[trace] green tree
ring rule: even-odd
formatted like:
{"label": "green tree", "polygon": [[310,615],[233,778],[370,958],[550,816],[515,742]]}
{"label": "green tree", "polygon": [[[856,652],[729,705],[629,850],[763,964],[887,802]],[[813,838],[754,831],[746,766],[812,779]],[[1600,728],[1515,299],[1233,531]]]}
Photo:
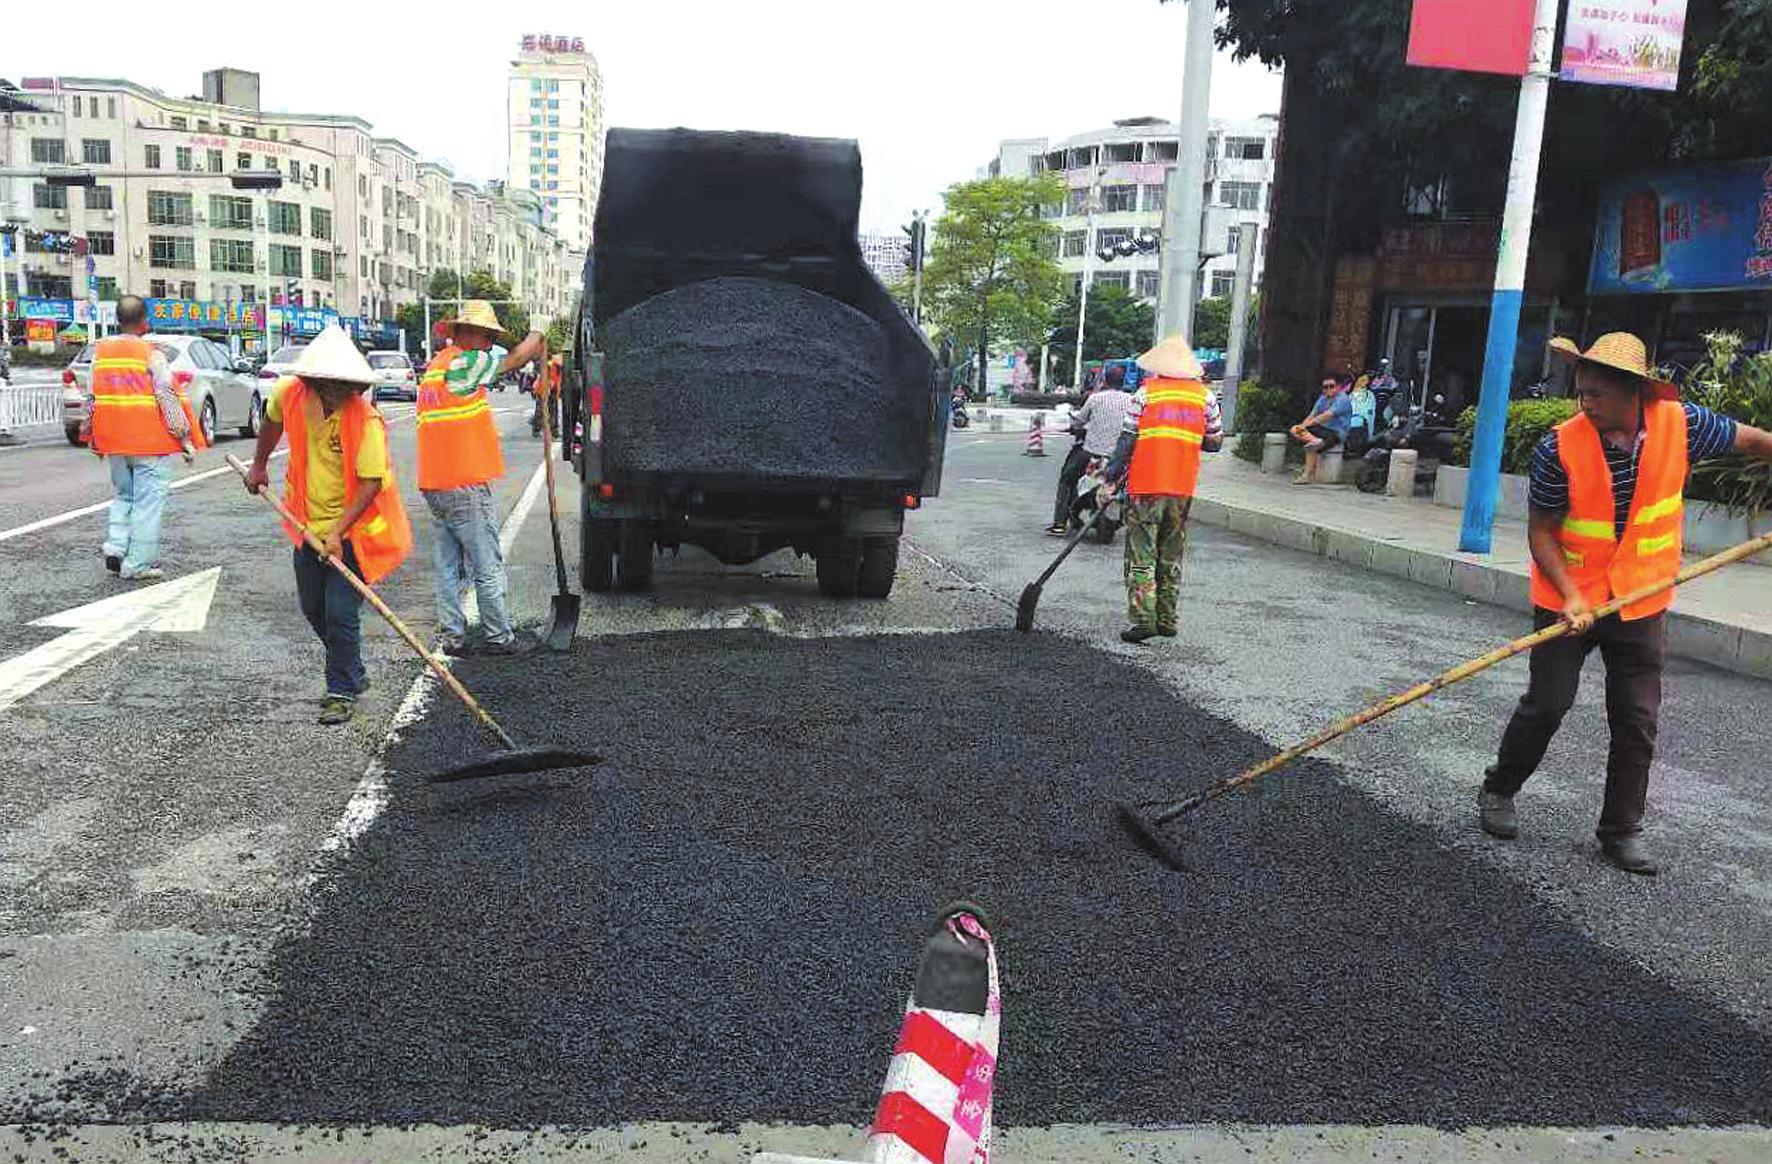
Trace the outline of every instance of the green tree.
{"label": "green tree", "polygon": [[991,343],[1030,343],[1046,331],[1053,307],[1062,290],[1062,275],[1056,260],[1058,229],[1042,215],[1042,208],[1058,203],[1063,197],[1062,183],[1054,174],[1034,178],[992,178],[954,184],[946,193],[943,213],[934,225],[931,248],[924,272],[924,302],[927,319],[962,343],[976,344],[979,386],[983,388]]}
{"label": "green tree", "polygon": [[[1085,323],[1083,354],[1085,361],[1135,356],[1149,348],[1155,329],[1155,308],[1151,303],[1137,298],[1126,289],[1116,285],[1099,283],[1091,287]],[[1051,353],[1057,363],[1056,379],[1069,385],[1075,365],[1075,346],[1079,306],[1078,295],[1068,295],[1053,313],[1050,334]]]}
{"label": "green tree", "polygon": [[571,349],[575,328],[573,318],[566,316],[560,316],[552,320],[544,331],[550,352],[561,352]]}
{"label": "green tree", "polygon": [[[463,278],[458,271],[434,271],[427,284],[426,295],[433,300],[480,299],[492,301],[497,315],[506,330],[519,337],[527,335],[530,328],[529,312],[522,304],[497,302],[513,298],[511,289],[487,271],[476,271]],[[424,351],[425,309],[422,302],[404,305],[396,312],[396,322],[406,333],[409,352]],[[430,318],[433,327],[439,319],[448,318],[455,308],[453,304],[439,303],[432,306]]]}
{"label": "green tree", "polygon": [[1232,304],[1229,297],[1221,296],[1204,298],[1197,303],[1194,324],[1194,344],[1198,349],[1223,349],[1228,346]]}

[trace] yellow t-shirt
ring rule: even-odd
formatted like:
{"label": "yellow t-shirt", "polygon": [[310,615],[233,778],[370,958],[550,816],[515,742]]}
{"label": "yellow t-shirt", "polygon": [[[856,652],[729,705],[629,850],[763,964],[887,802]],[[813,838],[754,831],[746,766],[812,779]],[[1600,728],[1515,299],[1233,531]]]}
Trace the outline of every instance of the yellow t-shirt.
{"label": "yellow t-shirt", "polygon": [[[341,412],[325,415],[317,393],[309,392],[304,402],[307,422],[307,489],[308,525],[315,535],[322,538],[328,535],[343,514],[345,506],[345,483],[340,429]],[[355,475],[363,479],[379,479],[386,485],[391,476],[384,426],[375,424],[365,425],[364,439],[358,451]],[[266,409],[268,420],[283,424],[283,390],[276,392]]]}

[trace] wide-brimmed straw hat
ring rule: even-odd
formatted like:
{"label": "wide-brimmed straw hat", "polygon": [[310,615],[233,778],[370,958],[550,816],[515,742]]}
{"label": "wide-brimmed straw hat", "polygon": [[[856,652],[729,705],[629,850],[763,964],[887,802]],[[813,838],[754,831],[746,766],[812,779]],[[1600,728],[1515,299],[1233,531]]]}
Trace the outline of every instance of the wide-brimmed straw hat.
{"label": "wide-brimmed straw hat", "polygon": [[304,348],[291,369],[291,374],[304,379],[321,379],[351,383],[366,387],[376,383],[377,376],[348,334],[336,324],[327,326]]}
{"label": "wide-brimmed straw hat", "polygon": [[1201,380],[1205,372],[1185,337],[1178,334],[1168,337],[1138,358],[1137,363],[1142,370],[1155,376],[1185,380]]}
{"label": "wide-brimmed straw hat", "polygon": [[1677,386],[1659,377],[1649,363],[1647,348],[1641,339],[1631,333],[1615,332],[1601,335],[1585,353],[1575,341],[1566,337],[1555,337],[1548,345],[1552,353],[1579,364],[1583,363],[1623,373],[1642,381],[1652,395],[1667,399],[1677,399],[1680,393]]}
{"label": "wide-brimmed straw hat", "polygon": [[516,343],[500,322],[490,302],[479,300],[464,301],[458,316],[442,321],[441,327],[448,329],[465,326],[478,328],[492,333],[499,341],[508,345]]}

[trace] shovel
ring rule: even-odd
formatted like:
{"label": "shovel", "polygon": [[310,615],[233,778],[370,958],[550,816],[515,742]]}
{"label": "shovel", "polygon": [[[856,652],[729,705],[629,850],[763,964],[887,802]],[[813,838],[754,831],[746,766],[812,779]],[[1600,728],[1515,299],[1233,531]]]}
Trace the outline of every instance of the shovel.
{"label": "shovel", "polygon": [[558,652],[570,651],[579,621],[582,602],[581,596],[570,592],[564,560],[555,487],[555,474],[552,456],[553,441],[552,426],[552,400],[543,398],[540,406],[544,446],[544,461],[548,499],[548,506],[558,590],[551,598],[552,624],[545,638],[548,648]]}
{"label": "shovel", "polygon": [[1018,604],[1016,622],[1016,629],[1024,634],[1033,630],[1038,605],[1045,585],[1078,546],[1097,526],[1105,517],[1110,504],[1100,504],[1093,518],[1071,537],[1068,543],[1057,557],[1040,577],[1024,589]]}
{"label": "shovel", "polygon": [[[367,583],[340,560],[327,553],[322,542],[268,490],[257,493],[284,521],[301,530],[308,545],[378,612],[427,665],[448,690],[463,703],[503,751],[498,755],[431,774],[431,783],[448,783],[489,777],[595,766],[602,758],[568,749],[546,747],[522,748],[473,697],[440,658],[430,651]],[[230,453],[225,460],[245,480],[248,472],[245,465]]]}
{"label": "shovel", "polygon": [[[1161,828],[1227,794],[1263,778],[1299,758],[1367,724],[1514,657],[1570,633],[1570,625],[1560,621],[1470,661],[1328,727],[1315,736],[1234,777],[1228,778],[1198,793],[1167,805],[1141,806],[1123,802],[1115,805],[1119,819],[1135,841],[1172,869],[1185,872],[1186,867],[1178,850],[1162,835]],[[1772,548],[1771,533],[1694,564],[1675,577],[1608,602],[1594,611],[1596,620]]]}

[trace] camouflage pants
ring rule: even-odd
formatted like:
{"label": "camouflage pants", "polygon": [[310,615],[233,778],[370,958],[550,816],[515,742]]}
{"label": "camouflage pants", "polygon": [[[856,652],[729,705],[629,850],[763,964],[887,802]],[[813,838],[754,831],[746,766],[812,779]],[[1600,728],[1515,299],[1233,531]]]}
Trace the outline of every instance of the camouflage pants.
{"label": "camouflage pants", "polygon": [[1177,606],[1181,564],[1187,541],[1186,523],[1192,498],[1159,496],[1133,497],[1125,501],[1126,546],[1124,571],[1128,595],[1128,621],[1133,625],[1165,630],[1177,629]]}

